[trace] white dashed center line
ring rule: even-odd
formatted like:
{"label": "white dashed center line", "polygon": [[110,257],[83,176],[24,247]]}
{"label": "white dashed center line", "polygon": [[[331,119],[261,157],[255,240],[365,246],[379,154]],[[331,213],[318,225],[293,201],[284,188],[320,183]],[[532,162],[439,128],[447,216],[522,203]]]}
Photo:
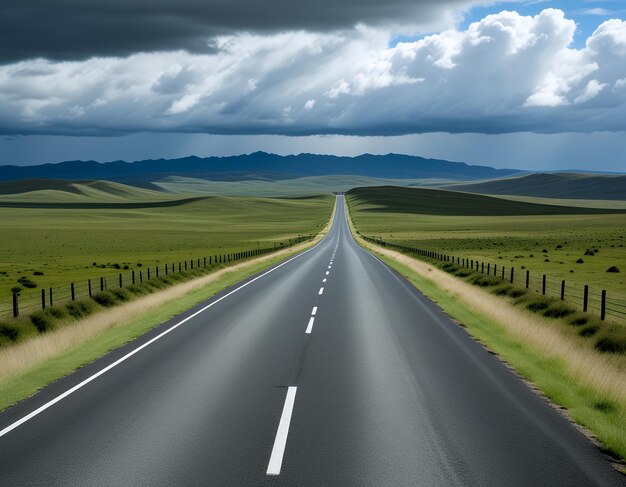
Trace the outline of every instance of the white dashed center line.
{"label": "white dashed center line", "polygon": [[322,295],[324,291],[324,287],[321,287],[318,294],[321,295]]}
{"label": "white dashed center line", "polygon": [[323,283],[327,282],[327,280],[325,277],[323,280]]}
{"label": "white dashed center line", "polygon": [[328,272],[327,270],[325,275],[329,275],[329,270]]}
{"label": "white dashed center line", "polygon": [[316,306],[317,307],[313,307],[311,314],[313,316],[315,316],[317,312],[318,307]]}
{"label": "white dashed center line", "polygon": [[316,319],[312,316],[310,319],[305,333],[307,334],[311,334],[313,325],[314,323],[314,319]]}
{"label": "white dashed center line", "polygon": [[291,385],[288,389],[276,436],[268,466],[266,473],[268,475],[279,475],[281,470],[283,458],[287,440],[291,418],[295,401],[297,387]]}

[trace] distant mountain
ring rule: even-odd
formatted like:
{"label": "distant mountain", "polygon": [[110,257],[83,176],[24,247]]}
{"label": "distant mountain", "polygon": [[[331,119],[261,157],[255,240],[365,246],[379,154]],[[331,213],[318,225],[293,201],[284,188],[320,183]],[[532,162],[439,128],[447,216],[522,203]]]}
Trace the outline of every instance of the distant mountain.
{"label": "distant mountain", "polygon": [[454,190],[485,194],[516,195],[552,198],[581,199],[626,200],[626,175],[596,175],[565,173],[558,173],[554,174],[532,174],[521,177],[510,178],[473,184],[460,184],[447,187]]}
{"label": "distant mountain", "polygon": [[161,159],[132,162],[118,161],[103,163],[92,161],[72,161],[32,166],[0,166],[0,181],[47,178],[69,180],[109,180],[128,183],[141,183],[158,181],[169,176],[181,176],[213,180],[237,181],[246,180],[277,180],[311,176],[334,175],[353,175],[393,179],[416,179],[433,178],[457,180],[489,179],[508,176],[521,172],[513,169],[495,169],[490,167],[469,165],[464,163],[395,154],[379,155],[365,154],[354,157],[343,157],[327,155],[304,154],[283,156],[261,152],[235,156],[201,158],[193,156],[177,159]]}

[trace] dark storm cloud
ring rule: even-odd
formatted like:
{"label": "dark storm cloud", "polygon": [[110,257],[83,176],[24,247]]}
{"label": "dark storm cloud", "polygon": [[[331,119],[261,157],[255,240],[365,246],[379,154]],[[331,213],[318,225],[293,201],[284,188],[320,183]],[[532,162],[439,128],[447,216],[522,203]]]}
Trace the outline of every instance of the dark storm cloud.
{"label": "dark storm cloud", "polygon": [[192,52],[212,52],[210,37],[240,31],[268,33],[287,30],[326,31],[352,27],[356,24],[425,26],[449,17],[454,9],[478,2],[467,0],[325,0],[309,1],[287,0],[115,0],[3,0],[0,4],[0,62],[5,63],[29,58],[42,57],[58,60],[87,58],[94,56],[125,56],[133,53],[183,49]]}

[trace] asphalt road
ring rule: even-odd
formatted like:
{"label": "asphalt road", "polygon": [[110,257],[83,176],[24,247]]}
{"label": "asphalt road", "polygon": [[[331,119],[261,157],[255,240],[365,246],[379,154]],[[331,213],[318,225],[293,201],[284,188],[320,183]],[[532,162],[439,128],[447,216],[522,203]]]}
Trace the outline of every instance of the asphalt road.
{"label": "asphalt road", "polygon": [[0,485],[93,485],[213,485],[454,486],[567,486],[624,485],[624,479],[586,438],[407,282],[355,243],[349,234],[340,195],[334,224],[328,236],[312,250],[226,291],[51,386],[0,415]]}

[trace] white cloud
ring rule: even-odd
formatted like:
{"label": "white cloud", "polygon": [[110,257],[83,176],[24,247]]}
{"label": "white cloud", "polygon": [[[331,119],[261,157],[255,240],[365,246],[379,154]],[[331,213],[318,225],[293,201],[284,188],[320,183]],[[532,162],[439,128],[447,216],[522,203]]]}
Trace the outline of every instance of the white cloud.
{"label": "white cloud", "polygon": [[53,62],[40,59],[0,66],[0,131],[6,133],[103,134],[145,131],[310,134],[338,133],[376,135],[429,132],[434,131],[491,133],[525,131],[541,132],[623,130],[626,105],[626,22],[613,19],[601,24],[580,50],[570,47],[577,26],[559,10],[547,9],[533,17],[506,11],[488,16],[464,30],[450,30],[390,47],[391,32],[359,26],[351,30],[322,33],[299,31],[268,35],[241,34],[217,38],[218,53],[202,56],[181,51],[136,54],[125,58],[97,58],[73,62]]}

